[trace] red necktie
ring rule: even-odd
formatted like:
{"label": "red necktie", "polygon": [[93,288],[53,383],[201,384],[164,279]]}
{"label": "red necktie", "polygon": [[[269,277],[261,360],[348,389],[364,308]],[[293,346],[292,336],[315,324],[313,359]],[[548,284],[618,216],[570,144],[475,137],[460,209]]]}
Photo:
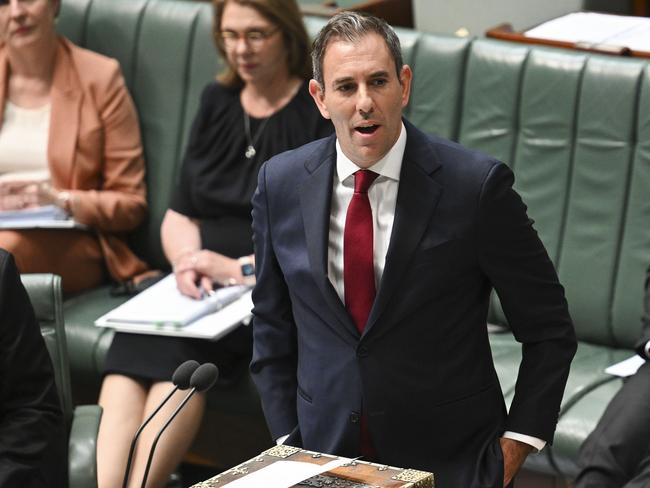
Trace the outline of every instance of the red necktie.
{"label": "red necktie", "polygon": [[373,255],[373,225],[372,212],[367,192],[370,186],[379,174],[366,170],[360,170],[355,173],[355,189],[347,211],[344,233],[344,268],[344,286],[345,304],[360,334],[364,329],[376,294]]}
{"label": "red necktie", "polygon": [[[355,189],[347,211],[344,233],[344,286],[345,304],[360,334],[364,331],[376,293],[373,254],[373,225],[372,212],[367,192],[370,186],[379,174],[366,170],[360,170],[355,173]],[[361,418],[361,429],[360,452],[368,461],[378,459],[367,426],[367,417],[362,413]]]}

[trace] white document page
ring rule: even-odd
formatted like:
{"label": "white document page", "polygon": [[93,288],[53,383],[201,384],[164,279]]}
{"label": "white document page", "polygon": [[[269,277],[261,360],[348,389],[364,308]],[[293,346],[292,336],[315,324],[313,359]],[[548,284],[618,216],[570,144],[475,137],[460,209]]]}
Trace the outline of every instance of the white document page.
{"label": "white document page", "polygon": [[605,369],[605,372],[612,375],[624,378],[634,375],[637,371],[645,362],[645,360],[640,355],[636,355],[625,360],[615,364]]}
{"label": "white document page", "polygon": [[650,39],[647,35],[650,24],[650,18],[595,13],[591,12],[580,12],[569,14],[546,22],[525,32],[524,35],[530,37],[576,43],[595,44],[624,47],[643,51],[650,50]]}
{"label": "white document page", "polygon": [[650,51],[650,19],[645,19],[645,22],[618,35],[612,44],[623,46],[636,51]]}
{"label": "white document page", "polygon": [[87,228],[70,218],[68,214],[62,209],[54,205],[42,206],[20,210],[6,211],[0,211],[0,228],[5,229],[53,228]]}
{"label": "white document page", "polygon": [[226,335],[241,324],[248,325],[251,317],[253,305],[251,296],[252,292],[248,291],[236,300],[218,311],[204,316],[184,326],[180,326],[160,324],[106,321],[104,317],[98,318],[94,325],[102,327],[109,327],[121,332],[181,337],[188,337],[212,340],[216,340]]}
{"label": "white document page", "polygon": [[171,274],[105,315],[101,319],[110,324],[111,322],[122,323],[127,322],[162,326],[166,325],[178,327],[186,325],[200,317],[216,311],[239,298],[248,288],[244,286],[237,286],[220,288],[213,294],[198,300],[183,295],[178,291],[174,275]]}
{"label": "white document page", "polygon": [[289,488],[307,479],[339,467],[351,461],[350,459],[344,458],[339,458],[323,465],[319,465],[310,463],[295,461],[278,461],[239,479],[223,485],[223,487],[234,488]]}

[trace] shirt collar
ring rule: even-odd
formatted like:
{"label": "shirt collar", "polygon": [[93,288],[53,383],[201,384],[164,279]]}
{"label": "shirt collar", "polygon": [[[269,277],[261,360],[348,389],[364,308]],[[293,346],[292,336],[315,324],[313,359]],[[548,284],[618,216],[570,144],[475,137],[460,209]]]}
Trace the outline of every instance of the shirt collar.
{"label": "shirt collar", "polygon": [[[402,121],[400,135],[395,143],[384,157],[367,169],[371,170],[380,175],[399,182],[399,177],[406,145],[407,136],[405,127]],[[340,182],[344,181],[360,169],[360,168],[347,157],[342,150],[338,138],[336,141],[336,154],[337,152],[336,166],[337,174]]]}

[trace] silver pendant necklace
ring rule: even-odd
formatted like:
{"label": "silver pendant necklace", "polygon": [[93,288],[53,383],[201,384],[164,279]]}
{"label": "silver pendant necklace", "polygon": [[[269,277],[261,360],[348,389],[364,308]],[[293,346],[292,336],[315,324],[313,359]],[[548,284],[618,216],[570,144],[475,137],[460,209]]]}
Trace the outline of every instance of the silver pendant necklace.
{"label": "silver pendant necklace", "polygon": [[265,118],[261,123],[256,132],[254,136],[251,136],[250,123],[250,118],[247,112],[244,109],[244,125],[246,138],[248,145],[245,151],[245,157],[249,159],[253,158],[257,152],[255,147],[270,117]]}

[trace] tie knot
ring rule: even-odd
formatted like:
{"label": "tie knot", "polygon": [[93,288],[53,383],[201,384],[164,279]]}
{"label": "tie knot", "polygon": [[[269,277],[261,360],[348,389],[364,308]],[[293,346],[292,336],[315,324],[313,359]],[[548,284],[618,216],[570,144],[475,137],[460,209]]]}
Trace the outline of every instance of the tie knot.
{"label": "tie knot", "polygon": [[355,193],[367,193],[370,186],[373,182],[379,175],[373,171],[365,170],[360,170],[354,173],[355,179]]}

